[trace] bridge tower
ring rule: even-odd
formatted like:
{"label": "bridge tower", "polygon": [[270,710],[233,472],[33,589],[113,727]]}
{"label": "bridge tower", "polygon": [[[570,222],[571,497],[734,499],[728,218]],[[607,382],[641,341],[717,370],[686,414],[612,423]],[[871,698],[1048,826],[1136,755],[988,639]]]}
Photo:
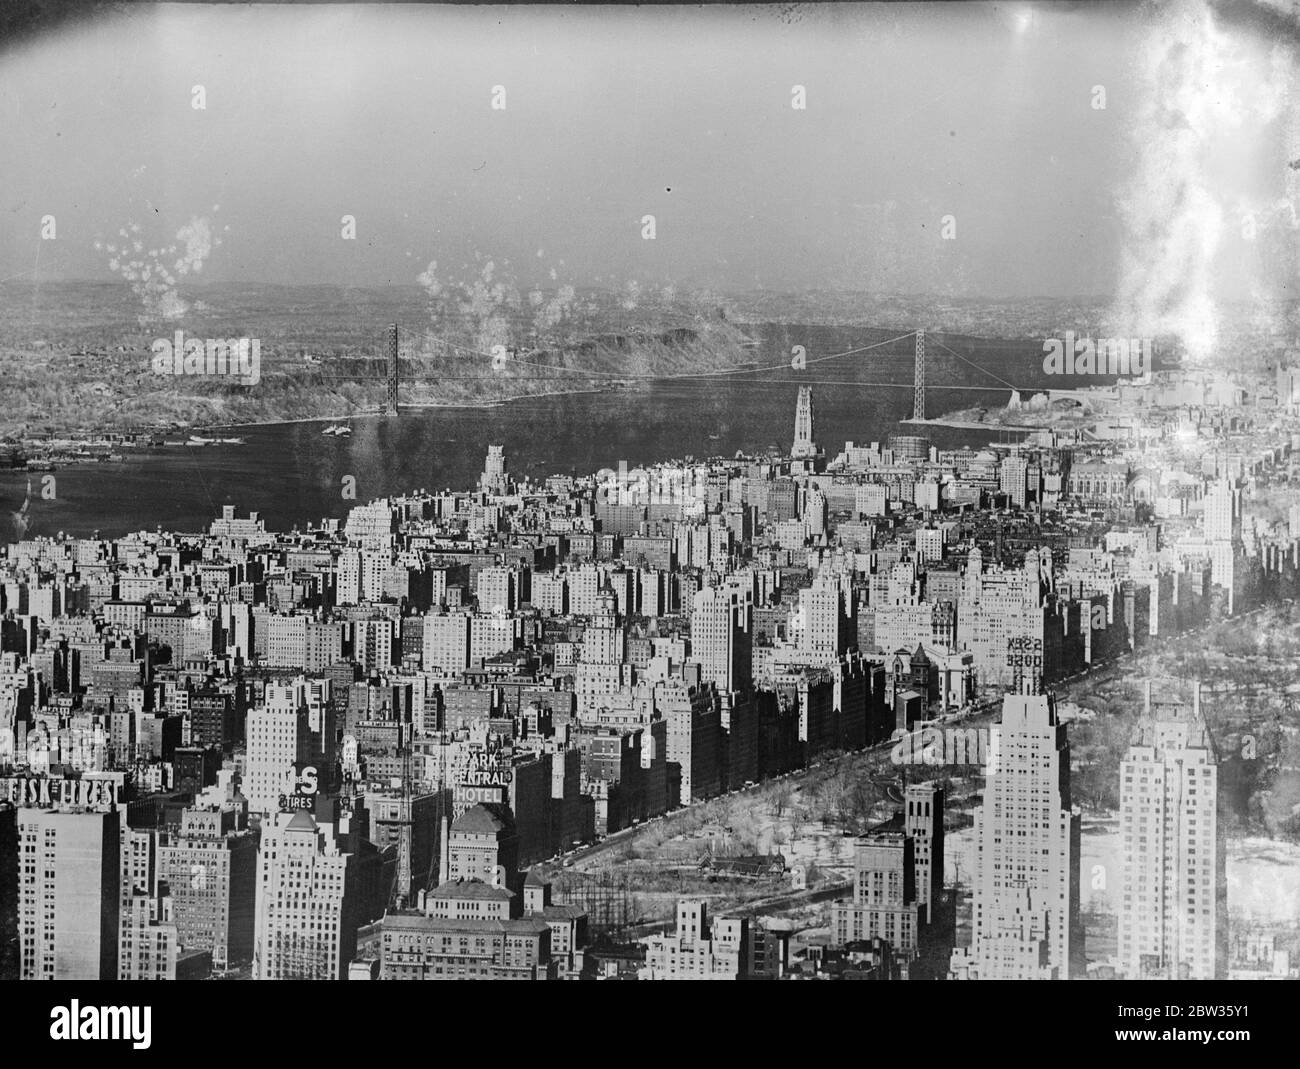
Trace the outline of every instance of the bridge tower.
{"label": "bridge tower", "polygon": [[914,402],[913,419],[920,420],[925,419],[925,393],[926,387],[925,370],[925,330],[917,330],[916,335],[914,382]]}
{"label": "bridge tower", "polygon": [[398,392],[400,379],[398,349],[398,324],[391,324],[387,331],[387,393],[386,414],[395,415],[399,414]]}

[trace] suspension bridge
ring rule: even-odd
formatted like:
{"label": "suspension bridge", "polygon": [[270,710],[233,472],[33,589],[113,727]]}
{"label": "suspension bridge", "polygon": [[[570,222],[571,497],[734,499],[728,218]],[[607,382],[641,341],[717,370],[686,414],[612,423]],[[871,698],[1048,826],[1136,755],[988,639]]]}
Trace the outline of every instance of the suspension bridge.
{"label": "suspension bridge", "polygon": [[[987,377],[988,385],[944,384],[941,389],[979,392],[1006,389],[1018,394],[1020,387],[948,346],[933,332],[919,329],[848,350],[764,366],[642,375],[578,367],[535,359],[548,353],[497,345],[490,352],[454,342],[437,334],[391,324],[384,331],[381,358],[353,358],[373,366],[355,371],[336,371],[321,363],[313,376],[319,381],[362,382],[385,381],[384,413],[395,415],[401,411],[401,386],[420,384],[422,367],[430,385],[450,378],[484,380],[493,372],[509,371],[509,381],[545,381],[556,384],[568,381],[626,383],[635,381],[724,380],[796,371],[912,341],[908,351],[879,354],[884,358],[907,357],[912,363],[912,381],[871,381],[807,377],[772,379],[773,383],[912,390],[913,394],[913,419],[926,419],[927,349],[931,360],[941,352]],[[447,369],[448,357],[463,362],[461,368],[450,374]],[[965,338],[990,345],[1006,345],[1005,340]]]}

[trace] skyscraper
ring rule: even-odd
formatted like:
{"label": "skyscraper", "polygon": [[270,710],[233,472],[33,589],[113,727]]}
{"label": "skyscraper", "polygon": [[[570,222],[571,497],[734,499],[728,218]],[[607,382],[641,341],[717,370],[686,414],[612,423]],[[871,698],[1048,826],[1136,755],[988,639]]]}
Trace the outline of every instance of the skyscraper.
{"label": "skyscraper", "polygon": [[1212,582],[1226,591],[1228,613],[1232,614],[1235,610],[1239,571],[1239,560],[1242,553],[1240,493],[1228,479],[1221,479],[1204,497],[1203,525],[1205,538],[1209,544]]}
{"label": "skyscraper", "polygon": [[1234,489],[1230,481],[1223,479],[1216,483],[1214,487],[1205,494],[1203,501],[1203,527],[1206,541],[1231,541],[1237,532],[1240,515],[1240,492]]}
{"label": "skyscraper", "polygon": [[353,640],[354,658],[367,673],[387,671],[393,664],[394,630],[394,620],[377,616],[376,618],[354,621]]}
{"label": "skyscraper", "polygon": [[597,595],[597,608],[583,634],[582,645],[582,661],[594,665],[620,665],[625,658],[625,639],[613,593],[606,588]]}
{"label": "skyscraper", "polygon": [[1082,931],[1079,916],[1079,814],[1071,808],[1069,786],[1070,758],[1065,726],[1059,722],[1051,695],[1009,693],[1003,701],[1001,722],[990,728],[989,761],[981,807],[976,813],[973,875],[972,944],[954,953],[952,974],[977,979],[1068,979],[1082,972]]}
{"label": "skyscraper", "polygon": [[935,783],[908,784],[905,794],[904,826],[906,833],[915,842],[916,898],[928,923],[933,923],[944,880],[944,789]]}
{"label": "skyscraper", "polygon": [[691,657],[701,665],[701,676],[704,681],[715,683],[720,693],[749,689],[751,682],[752,658],[752,637],[749,625],[751,604],[733,588],[704,588],[694,594],[691,609]]}
{"label": "skyscraper", "polygon": [[0,981],[18,979],[18,859],[19,855],[18,840],[17,808],[7,801],[0,801]]}
{"label": "skyscraper", "polygon": [[590,715],[613,693],[631,682],[630,667],[625,663],[626,651],[625,632],[615,608],[615,595],[605,588],[597,596],[597,607],[583,633],[581,660],[573,667],[574,683],[578,710],[581,715]]}
{"label": "skyscraper", "polygon": [[[683,679],[675,677],[654,685],[654,707],[667,723],[666,754],[669,765],[675,764],[679,771],[680,804],[705,799],[718,792],[721,784],[720,736],[721,730],[720,703],[717,688],[707,683],[692,685]],[[670,805],[677,805],[678,798],[670,798]]]}
{"label": "skyscraper", "polygon": [[20,964],[22,979],[80,980],[117,979],[121,872],[120,861],[120,814],[115,810],[107,813],[23,808],[18,810],[18,835],[20,854],[19,899]]}
{"label": "skyscraper", "polygon": [[469,665],[471,624],[469,614],[457,613],[430,613],[423,618],[422,653],[422,666],[426,671],[456,674],[465,670]]}
{"label": "skyscraper", "polygon": [[817,449],[813,436],[813,413],[811,387],[804,386],[799,388],[794,427],[794,436],[791,457],[798,459],[806,459],[816,456]]}
{"label": "skyscraper", "polygon": [[247,780],[243,790],[248,800],[250,813],[270,814],[280,811],[280,796],[292,793],[295,779],[295,764],[309,762],[312,756],[312,740],[307,708],[271,708],[250,709],[247,718]]}
{"label": "skyscraper", "polygon": [[815,487],[811,487],[806,490],[800,515],[806,524],[810,535],[815,538],[825,534],[827,521],[828,503],[826,495]]}
{"label": "skyscraper", "polygon": [[250,960],[252,955],[257,863],[255,834],[236,828],[237,814],[232,809],[185,809],[180,828],[158,850],[158,877],[170,886],[173,904],[173,920],[177,928],[180,945],[186,951],[211,949],[214,967],[223,968]]}
{"label": "skyscraper", "polygon": [[837,945],[880,938],[888,942],[895,956],[906,963],[916,955],[924,915],[918,904],[914,838],[899,828],[896,819],[858,839],[855,845],[855,881],[852,899],[833,903],[831,917],[832,936]]}
{"label": "skyscraper", "polygon": [[1224,848],[1217,819],[1217,755],[1200,707],[1199,684],[1194,685],[1192,704],[1153,702],[1148,680],[1144,713],[1137,723],[1120,772],[1120,825],[1123,853],[1122,899],[1119,904],[1118,957],[1128,979],[1214,979],[1225,977],[1226,933]]}
{"label": "skyscraper", "polygon": [[253,979],[341,979],[356,949],[356,935],[359,925],[365,922],[364,897],[357,885],[356,856],[341,851],[328,826],[319,827],[308,811],[300,810],[277,827],[264,827],[259,852],[253,966]]}
{"label": "skyscraper", "polygon": [[499,495],[507,493],[508,489],[507,465],[503,445],[489,445],[483,473],[480,479],[480,488],[490,494]]}
{"label": "skyscraper", "polygon": [[173,980],[177,979],[178,933],[172,916],[172,901],[166,884],[160,884],[156,890],[124,889],[120,926],[118,980]]}
{"label": "skyscraper", "polygon": [[845,598],[839,582],[835,577],[821,573],[814,580],[811,586],[801,589],[792,629],[798,636],[800,649],[806,652],[837,655],[846,649],[846,629]]}
{"label": "skyscraper", "polygon": [[120,893],[117,978],[123,980],[176,979],[178,934],[171,915],[171,900],[167,882],[159,880],[157,871],[158,833],[156,829],[125,826],[120,828]]}
{"label": "skyscraper", "polygon": [[1008,501],[1018,508],[1025,508],[1027,503],[1027,492],[1029,463],[1025,457],[1013,454],[1003,459],[999,468],[999,489],[1008,496]]}

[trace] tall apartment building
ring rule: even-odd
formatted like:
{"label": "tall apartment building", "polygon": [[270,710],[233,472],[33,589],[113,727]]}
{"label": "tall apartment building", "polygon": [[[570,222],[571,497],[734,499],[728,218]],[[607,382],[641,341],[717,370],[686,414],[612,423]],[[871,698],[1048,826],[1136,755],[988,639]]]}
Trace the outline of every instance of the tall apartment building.
{"label": "tall apartment building", "polygon": [[184,951],[210,950],[214,968],[221,969],[251,961],[252,955],[257,876],[257,842],[252,832],[237,829],[237,813],[231,809],[185,809],[179,830],[160,844],[158,852],[158,879],[167,883],[172,897],[172,919],[177,929],[179,944]]}
{"label": "tall apartment building", "polygon": [[799,591],[799,601],[791,627],[792,634],[797,635],[800,649],[804,652],[837,655],[846,649],[846,619],[844,594],[837,579],[828,575],[819,575],[810,586]]}
{"label": "tall apartment building", "polygon": [[1239,531],[1240,511],[1240,494],[1227,479],[1218,481],[1203,497],[1203,528],[1205,539],[1210,542],[1221,541],[1231,541]]}
{"label": "tall apartment building", "polygon": [[341,551],[337,562],[335,600],[338,605],[344,606],[379,600],[384,591],[384,585],[392,562],[390,550],[360,549],[353,547]]}
{"label": "tall apartment building", "polygon": [[117,979],[129,980],[174,979],[176,974],[177,933],[170,921],[170,899],[157,877],[157,857],[158,831],[150,827],[133,827],[123,824],[120,829],[120,888]]}
{"label": "tall apartment building", "polygon": [[583,634],[581,656],[573,671],[578,713],[585,718],[591,716],[601,704],[622,687],[630,683],[630,667],[626,662],[626,637],[620,618],[616,615],[614,595],[606,589],[600,593],[597,600],[597,608]]}
{"label": "tall apartment building", "polygon": [[380,617],[353,621],[353,642],[354,658],[367,674],[386,671],[395,663],[394,652],[395,625],[392,619]]}
{"label": "tall apartment building", "polygon": [[338,558],[336,567],[335,598],[336,603],[341,606],[356,605],[362,600],[361,587],[362,555],[359,549],[349,548],[341,551]]}
{"label": "tall apartment building", "polygon": [[683,680],[674,679],[654,685],[654,707],[667,723],[667,761],[678,766],[680,778],[680,799],[669,798],[670,806],[705,799],[718,793],[721,788],[721,718],[717,691],[710,685],[691,686]]}
{"label": "tall apartment building", "polygon": [[1199,685],[1194,685],[1192,704],[1153,702],[1148,681],[1145,706],[1120,769],[1120,828],[1123,852],[1123,892],[1119,905],[1118,956],[1121,967],[1129,979],[1221,979],[1226,977],[1227,928],[1223,837],[1217,818],[1217,755],[1200,707]]}
{"label": "tall apartment building", "polygon": [[798,495],[798,486],[789,478],[780,478],[767,484],[765,516],[766,522],[769,526],[774,526],[782,522],[797,519]]}
{"label": "tall apartment building", "polygon": [[276,827],[264,827],[259,849],[252,978],[257,979],[337,980],[343,978],[349,961],[355,955],[357,929],[365,921],[364,896],[359,885],[356,855],[342,852],[327,826],[321,828],[307,811],[299,811]]}
{"label": "tall apartment building", "polygon": [[413,794],[389,790],[368,790],[365,796],[365,806],[370,818],[369,840],[381,851],[392,845],[397,853],[395,891],[405,903],[411,901],[419,890],[425,890],[436,858],[440,857],[439,796],[435,791]]}
{"label": "tall apartment building", "polygon": [[973,874],[972,945],[954,953],[952,975],[983,979],[1068,979],[1079,975],[1083,967],[1082,929],[1079,916],[1079,859],[1080,815],[1071,808],[1069,787],[1070,757],[1065,726],[1059,722],[1053,699],[1047,694],[1010,694],[1003,701],[1001,721],[990,728],[990,754],[981,806],[976,814]]}
{"label": "tall apartment building", "polygon": [[324,621],[308,620],[306,627],[306,655],[302,666],[309,673],[322,672],[330,666],[343,658],[343,634],[344,624],[340,621]]}
{"label": "tall apartment building", "polygon": [[610,591],[604,590],[598,596],[596,610],[583,634],[582,662],[596,665],[620,665],[625,659],[625,636],[616,607],[615,597]]}
{"label": "tall apartment building", "polygon": [[914,650],[920,643],[939,651],[951,650],[956,646],[957,616],[955,606],[948,602],[920,601],[912,604],[887,604],[872,608],[863,607],[858,611],[872,614],[874,618],[873,644],[880,652],[892,653],[900,649]]}
{"label": "tall apartment building", "polygon": [[544,614],[563,615],[568,612],[567,583],[564,573],[545,572],[532,574],[530,586],[530,601],[532,606]]}
{"label": "tall apartment building", "polygon": [[108,813],[20,808],[17,814],[19,855],[19,898],[18,909],[20,970],[21,979],[86,980],[117,979],[121,875],[121,816],[117,810]]}
{"label": "tall apartment building", "polygon": [[584,565],[565,572],[565,576],[569,613],[576,615],[588,615],[596,611],[601,577],[599,569],[593,565]]}
{"label": "tall apartment building", "polygon": [[235,698],[233,694],[208,690],[202,690],[190,694],[190,713],[191,745],[204,748],[226,749],[237,740],[239,733],[235,707]]}
{"label": "tall apartment building", "polygon": [[19,979],[18,954],[19,845],[17,815],[17,807],[7,801],[0,801],[0,981]]}
{"label": "tall apartment building", "polygon": [[455,674],[465,671],[469,667],[471,618],[467,613],[429,613],[424,618],[422,665],[426,671]]}
{"label": "tall apartment building", "polygon": [[1029,462],[1026,458],[1013,454],[1004,459],[999,466],[999,489],[1006,494],[1011,504],[1022,509],[1026,507],[1027,498]]}
{"label": "tall apartment building", "polygon": [[370,549],[384,549],[391,545],[393,535],[397,528],[397,517],[393,506],[385,498],[366,505],[356,506],[350,509],[345,524],[344,530],[349,540]]}
{"label": "tall apartment building", "polygon": [[331,700],[332,684],[328,678],[309,678],[303,674],[289,680],[268,681],[264,689],[264,705],[267,710],[286,712],[305,709],[307,716],[307,725],[311,738],[311,751],[308,758],[320,768],[331,768],[335,762],[336,706]]}
{"label": "tall apartment building", "polygon": [[636,572],[625,568],[616,568],[605,573],[605,589],[613,598],[613,611],[620,616],[626,618],[636,612]]}
{"label": "tall apartment building", "polygon": [[519,618],[500,613],[474,614],[469,619],[469,654],[471,666],[483,659],[511,651],[519,647],[522,637],[522,622]]}
{"label": "tall apartment building", "polygon": [[884,484],[872,482],[855,485],[854,491],[854,510],[857,515],[869,517],[886,515],[888,508],[888,489]]}
{"label": "tall apartment building", "polygon": [[944,529],[931,527],[920,527],[915,532],[915,544],[917,559],[923,563],[941,563],[944,556],[945,534]]}
{"label": "tall apartment building", "polygon": [[278,615],[273,615],[267,620],[268,630],[265,663],[273,666],[304,667],[307,657],[307,633],[308,617],[301,615]]}
{"label": "tall apartment building", "polygon": [[268,814],[280,811],[280,797],[293,792],[296,773],[295,765],[308,762],[312,759],[313,741],[306,707],[294,708],[251,708],[247,715],[246,740],[246,775],[242,790],[248,800],[250,813]]}
{"label": "tall apartment building", "polygon": [[519,574],[516,570],[508,567],[496,566],[482,569],[477,575],[475,592],[480,612],[495,612],[513,613],[519,606],[520,589]]}
{"label": "tall apartment building", "polygon": [[834,902],[831,914],[832,937],[840,945],[879,938],[889,943],[894,958],[905,965],[916,956],[923,917],[918,901],[916,883],[915,840],[893,822],[858,839],[855,845],[855,880],[852,900]]}
{"label": "tall apartment building", "polygon": [[1050,626],[1053,621],[1046,599],[1051,587],[1051,555],[1030,550],[1021,569],[985,571],[982,556],[977,549],[970,552],[956,611],[958,647],[971,652],[976,671],[982,683],[995,683],[1015,687],[1018,679],[1051,680],[1059,669],[1060,644]]}
{"label": "tall apartment building", "polygon": [[917,901],[927,922],[933,922],[944,884],[944,789],[932,783],[910,784],[905,790],[903,818],[906,834],[914,840]]}
{"label": "tall apartment building", "polygon": [[1221,479],[1204,497],[1203,525],[1205,538],[1209,545],[1212,582],[1226,590],[1229,615],[1234,613],[1240,572],[1241,538],[1241,525],[1240,490],[1235,488],[1229,480]]}
{"label": "tall apartment building", "polygon": [[392,556],[390,550],[364,550],[361,557],[360,586],[360,597],[363,602],[373,602],[381,600],[385,593],[385,588],[392,565]]}
{"label": "tall apartment building", "polygon": [[721,693],[748,689],[752,683],[752,640],[750,619],[752,601],[744,597],[735,588],[705,588],[696,592],[691,604],[691,657],[701,665],[701,674],[704,681],[713,683]]}
{"label": "tall apartment building", "polygon": [[815,539],[826,533],[828,502],[826,495],[814,487],[810,487],[805,494],[803,504],[800,510],[800,516],[807,525],[809,534]]}
{"label": "tall apartment building", "polygon": [[124,893],[120,923],[118,979],[134,981],[176,980],[179,953],[178,932],[173,920],[172,901],[166,887],[161,885],[155,890],[134,889],[128,893]]}

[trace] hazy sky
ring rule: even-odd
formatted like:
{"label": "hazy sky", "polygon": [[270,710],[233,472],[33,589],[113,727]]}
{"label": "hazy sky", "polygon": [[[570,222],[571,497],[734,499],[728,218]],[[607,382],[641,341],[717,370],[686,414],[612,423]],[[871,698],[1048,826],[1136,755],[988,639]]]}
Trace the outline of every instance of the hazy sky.
{"label": "hazy sky", "polygon": [[[0,277],[114,279],[107,249],[123,227],[145,246],[166,246],[191,221],[204,218],[221,245],[196,251],[204,280],[411,285],[432,259],[451,274],[474,256],[511,262],[522,283],[609,281],[778,290],[824,287],[963,295],[1111,294],[1117,287],[1127,239],[1120,202],[1142,168],[1141,138],[1131,136],[1149,95],[1149,18],[1124,5],[886,5],[855,7],[685,9],[178,5],[144,7],[37,38],[0,56]],[[1278,199],[1286,151],[1277,114],[1229,126],[1231,158],[1204,179],[1227,206]],[[1230,49],[1243,70],[1281,78],[1266,46],[1232,36]],[[356,216],[356,241],[341,240],[341,216]],[[57,240],[40,240],[44,215],[56,217]],[[641,238],[641,216],[656,216],[656,240]],[[807,109],[792,109],[792,86],[806,86]],[[944,215],[955,216],[956,239],[941,238]],[[489,107],[496,85],[506,88],[505,110]],[[1092,107],[1095,85],[1105,86],[1106,108]],[[203,86],[206,109],[193,108],[193,86]]]}

